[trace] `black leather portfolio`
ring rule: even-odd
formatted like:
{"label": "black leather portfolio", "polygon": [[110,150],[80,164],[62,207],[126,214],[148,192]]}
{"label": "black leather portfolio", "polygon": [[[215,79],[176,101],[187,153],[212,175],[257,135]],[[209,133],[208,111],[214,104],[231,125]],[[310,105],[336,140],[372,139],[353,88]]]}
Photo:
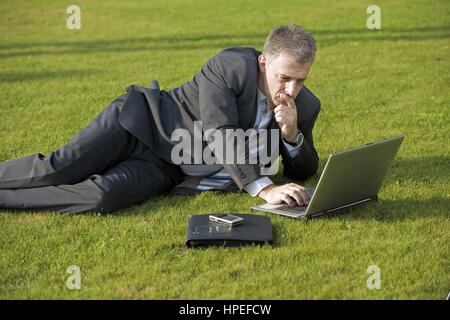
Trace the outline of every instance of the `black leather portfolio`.
{"label": "black leather portfolio", "polygon": [[213,246],[226,247],[235,247],[253,244],[261,245],[265,243],[272,243],[273,238],[271,221],[269,217],[259,215],[232,213],[230,214],[244,218],[243,223],[232,227],[227,225],[215,222],[209,220],[209,214],[195,215],[190,217],[188,227],[186,242],[186,247],[209,247]]}

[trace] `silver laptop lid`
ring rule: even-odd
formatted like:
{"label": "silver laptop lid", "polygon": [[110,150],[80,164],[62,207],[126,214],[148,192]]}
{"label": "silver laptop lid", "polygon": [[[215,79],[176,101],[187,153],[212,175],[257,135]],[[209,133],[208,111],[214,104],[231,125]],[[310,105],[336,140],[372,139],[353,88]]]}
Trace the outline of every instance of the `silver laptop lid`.
{"label": "silver laptop lid", "polygon": [[313,196],[305,213],[306,217],[351,204],[360,202],[366,199],[375,197],[378,193],[387,172],[404,138],[404,135],[382,140],[372,143],[342,151],[336,152],[330,155],[320,178]]}

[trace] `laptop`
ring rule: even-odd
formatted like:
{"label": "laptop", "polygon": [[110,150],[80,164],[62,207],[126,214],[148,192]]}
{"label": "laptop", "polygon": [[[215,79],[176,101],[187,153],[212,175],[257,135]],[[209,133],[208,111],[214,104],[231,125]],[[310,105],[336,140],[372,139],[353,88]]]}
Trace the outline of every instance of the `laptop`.
{"label": "laptop", "polygon": [[312,197],[308,206],[290,206],[286,204],[273,205],[267,203],[251,207],[251,211],[262,211],[293,218],[305,220],[343,212],[369,202],[376,200],[384,178],[404,139],[404,134],[386,139],[338,152],[332,153],[329,157],[316,187],[308,192]]}

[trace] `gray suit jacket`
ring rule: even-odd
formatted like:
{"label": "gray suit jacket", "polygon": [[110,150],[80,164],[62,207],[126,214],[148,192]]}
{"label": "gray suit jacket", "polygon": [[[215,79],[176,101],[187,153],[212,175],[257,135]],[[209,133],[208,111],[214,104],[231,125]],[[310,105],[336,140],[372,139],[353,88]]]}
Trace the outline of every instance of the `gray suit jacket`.
{"label": "gray suit jacket", "polygon": [[[258,69],[257,58],[261,53],[253,48],[234,47],[224,50],[207,61],[200,71],[196,73],[192,80],[183,84],[179,87],[168,91],[160,90],[156,81],[151,82],[149,88],[133,85],[126,88],[128,92],[117,99],[125,103],[119,117],[120,124],[138,138],[165,161],[172,163],[171,152],[177,141],[171,141],[171,135],[174,130],[180,128],[187,129],[193,135],[194,121],[202,121],[203,130],[214,129],[223,130],[240,128],[246,130],[253,127],[255,121],[257,108],[257,74]],[[320,110],[320,101],[304,86],[295,100],[298,114],[298,126],[304,137],[304,141],[296,159],[290,159],[282,143],[278,144],[284,167],[284,175],[295,180],[304,179],[314,174],[318,167],[318,157],[314,146],[312,132],[314,124]],[[254,164],[224,164],[225,168],[240,189],[245,185],[255,180],[261,176],[260,167]],[[277,123],[273,119],[271,127],[279,130]],[[203,142],[205,147],[208,142]]]}

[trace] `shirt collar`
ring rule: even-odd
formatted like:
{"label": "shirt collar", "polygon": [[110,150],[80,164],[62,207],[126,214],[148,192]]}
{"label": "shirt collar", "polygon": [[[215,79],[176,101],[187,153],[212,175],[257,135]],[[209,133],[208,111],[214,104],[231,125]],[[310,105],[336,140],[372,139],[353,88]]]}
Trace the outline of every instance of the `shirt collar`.
{"label": "shirt collar", "polygon": [[260,103],[264,101],[265,100],[267,100],[267,98],[264,94],[259,88],[258,86],[258,103]]}
{"label": "shirt collar", "polygon": [[[262,105],[264,106],[264,110],[266,110],[268,104],[272,106],[274,106],[274,105],[267,97],[258,87],[258,91],[257,95],[258,101],[258,105]],[[271,113],[273,110],[272,108]]]}

